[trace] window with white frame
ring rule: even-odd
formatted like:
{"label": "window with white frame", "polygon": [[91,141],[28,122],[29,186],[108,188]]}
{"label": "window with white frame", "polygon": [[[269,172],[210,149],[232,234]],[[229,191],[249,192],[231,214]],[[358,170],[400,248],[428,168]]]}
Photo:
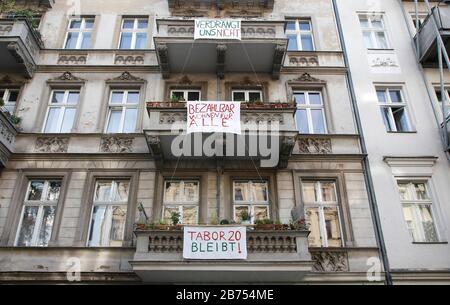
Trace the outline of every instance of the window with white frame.
{"label": "window with white frame", "polygon": [[[417,30],[421,28],[425,21],[428,15],[427,13],[419,13],[416,17],[416,13],[410,13],[412,21],[414,26]],[[418,22],[419,27],[417,29],[417,22],[415,21],[419,21]],[[419,18],[416,18],[417,17]]]}
{"label": "window with white frame", "polygon": [[241,222],[241,217],[242,213],[247,213],[251,218],[251,223],[255,223],[256,220],[270,219],[270,205],[269,194],[268,181],[254,180],[238,180],[233,182],[233,210],[234,220],[237,222]]}
{"label": "window with white frame", "polygon": [[201,90],[188,89],[184,90],[179,89],[175,89],[170,91],[170,96],[172,100],[183,101],[200,101],[201,99]]}
{"label": "window with white frame", "polygon": [[411,131],[411,126],[409,120],[407,109],[407,105],[405,100],[404,95],[402,90],[397,88],[376,88],[377,96],[383,120],[387,131],[392,132],[406,132]]}
{"label": "window with white frame", "polygon": [[140,96],[140,92],[137,90],[112,90],[110,95],[108,115],[106,130],[107,133],[132,133],[136,132],[136,128]]}
{"label": "window with white frame", "polygon": [[339,247],[343,246],[342,233],[338,197],[336,187],[336,182],[332,181],[303,181],[302,184],[303,199],[304,203],[306,222],[311,232],[308,238],[310,247]]}
{"label": "window with white frame", "polygon": [[180,217],[180,222],[183,224],[197,224],[199,215],[199,181],[191,180],[178,180],[176,181],[165,181],[164,187],[163,208],[163,218],[168,224],[172,223],[171,217],[175,213],[179,213]]}
{"label": "window with white frame", "polygon": [[422,181],[405,181],[397,180],[404,217],[408,230],[414,242],[438,242],[439,239],[433,218],[432,205],[432,200],[430,196],[427,183]]}
{"label": "window with white frame", "polygon": [[73,90],[53,90],[52,92],[47,111],[43,132],[48,133],[70,133],[73,127],[78,103],[80,94],[80,90]]}
{"label": "window with white frame", "polygon": [[261,90],[232,90],[232,100],[238,102],[262,102],[263,100],[263,95]]}
{"label": "window with white frame", "polygon": [[61,190],[61,180],[56,180],[34,179],[29,181],[22,210],[15,246],[48,246],[52,233],[53,226],[55,218],[55,214]]}
{"label": "window with white frame", "polygon": [[18,101],[19,91],[19,89],[1,89],[0,87],[0,99],[2,99],[4,103],[3,109],[10,113],[10,114],[14,114],[15,109]]}
{"label": "window with white frame", "polygon": [[119,46],[120,49],[147,49],[148,33],[148,19],[142,18],[123,18],[122,22]]}
{"label": "window with white frame", "polygon": [[312,28],[310,20],[302,20],[296,19],[298,20],[288,20],[286,27],[286,35],[288,39],[288,46],[287,51],[314,51],[315,49]]}
{"label": "window with white frame", "polygon": [[360,15],[359,18],[365,44],[368,49],[388,49],[389,47],[384,17],[383,15]]}
{"label": "window with white frame", "polygon": [[444,99],[445,98],[447,102],[447,117],[449,117],[450,115],[450,88],[444,88],[444,95],[442,95],[441,90],[440,88],[435,88],[435,92],[437,99],[440,104],[440,107],[442,107],[442,103]]}
{"label": "window with white frame", "polygon": [[297,127],[300,133],[305,134],[327,134],[326,122],[323,99],[322,98],[322,93],[319,91],[294,91],[293,94],[296,104],[297,110],[295,115]]}
{"label": "window with white frame", "polygon": [[94,22],[94,18],[83,18],[79,19],[70,19],[68,27],[64,47],[66,49],[90,49],[91,47],[92,34]]}
{"label": "window with white frame", "polygon": [[129,198],[130,180],[98,180],[95,185],[93,204],[89,229],[88,246],[93,247],[119,247],[123,244],[126,221],[127,210]]}

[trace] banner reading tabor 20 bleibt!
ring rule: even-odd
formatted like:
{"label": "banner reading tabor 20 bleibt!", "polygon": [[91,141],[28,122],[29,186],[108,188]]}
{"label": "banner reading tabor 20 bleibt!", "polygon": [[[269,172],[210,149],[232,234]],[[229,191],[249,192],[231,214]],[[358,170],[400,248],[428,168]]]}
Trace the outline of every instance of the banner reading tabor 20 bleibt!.
{"label": "banner reading tabor 20 bleibt!", "polygon": [[227,227],[189,226],[184,226],[183,258],[188,259],[204,259],[217,260],[228,259],[232,260],[241,259],[247,259],[247,250],[246,227]]}
{"label": "banner reading tabor 20 bleibt!", "polygon": [[241,20],[235,19],[195,19],[195,24],[194,39],[210,39],[237,40],[241,40]]}

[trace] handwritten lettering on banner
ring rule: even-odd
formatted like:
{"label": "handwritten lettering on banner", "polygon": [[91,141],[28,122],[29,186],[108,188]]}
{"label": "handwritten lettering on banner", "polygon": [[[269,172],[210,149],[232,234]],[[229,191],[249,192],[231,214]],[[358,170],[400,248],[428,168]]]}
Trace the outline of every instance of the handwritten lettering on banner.
{"label": "handwritten lettering on banner", "polygon": [[241,40],[241,20],[235,19],[195,19],[195,30],[194,39],[208,39]]}
{"label": "handwritten lettering on banner", "polygon": [[202,132],[217,132],[226,133],[241,134],[240,109],[240,102],[203,101],[187,101],[187,133]]}
{"label": "handwritten lettering on banner", "polygon": [[183,258],[188,259],[210,259],[215,260],[228,259],[232,260],[243,259],[247,259],[247,250],[246,227],[202,227],[186,226],[184,229]]}

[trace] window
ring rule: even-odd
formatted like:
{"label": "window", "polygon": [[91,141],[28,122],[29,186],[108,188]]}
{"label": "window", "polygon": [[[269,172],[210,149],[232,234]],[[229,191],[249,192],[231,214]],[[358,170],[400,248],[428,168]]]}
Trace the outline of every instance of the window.
{"label": "window", "polygon": [[362,30],[365,44],[368,49],[387,49],[389,48],[385,26],[384,19],[382,15],[370,15],[372,16],[364,15],[359,16],[360,23]]}
{"label": "window", "polygon": [[12,114],[14,113],[18,99],[19,94],[19,90],[17,89],[0,89],[0,99],[3,99],[4,103],[3,109]]}
{"label": "window", "polygon": [[167,223],[171,223],[171,217],[174,212],[180,213],[180,220],[182,224],[198,224],[199,191],[199,182],[190,180],[181,180],[179,181],[165,181],[164,190],[163,218]]}
{"label": "window", "polygon": [[[445,88],[444,94],[447,101],[447,112],[448,110],[447,117],[449,117],[450,115],[450,88]],[[442,102],[444,97],[442,96],[440,88],[436,88],[435,91],[437,99],[440,104],[441,108],[442,106]]]}
{"label": "window", "polygon": [[408,230],[414,242],[438,242],[438,237],[435,225],[433,220],[432,205],[432,201],[429,195],[427,184],[423,182],[412,182],[398,181],[398,185],[401,201],[404,216]]}
{"label": "window", "polygon": [[51,237],[54,220],[61,189],[61,180],[51,180],[37,179],[29,181],[29,182],[22,210],[18,233],[15,242],[16,246],[48,246]]}
{"label": "window", "polygon": [[306,220],[311,232],[308,239],[311,247],[341,247],[343,243],[342,239],[339,206],[336,189],[336,183],[332,181],[306,181],[302,183],[303,200],[304,200]]}
{"label": "window", "polygon": [[408,117],[406,103],[401,89],[392,89],[377,88],[377,94],[378,100],[381,110],[382,117],[387,131],[394,132],[407,132],[411,130]]}
{"label": "window", "polygon": [[201,99],[201,91],[199,90],[171,90],[170,95],[172,100],[183,101],[200,101]]}
{"label": "window", "polygon": [[233,101],[239,102],[261,102],[263,101],[262,96],[262,91],[260,90],[233,90],[232,93],[232,97]]}
{"label": "window", "polygon": [[286,33],[288,40],[288,51],[314,51],[315,47],[314,46],[313,36],[311,22],[310,20],[291,20],[287,22]]}
{"label": "window", "polygon": [[88,246],[95,247],[118,247],[122,246],[124,236],[126,220],[127,208],[129,197],[130,180],[100,180],[96,182],[94,194],[91,220],[89,234]]}
{"label": "window", "polygon": [[296,102],[297,109],[296,114],[296,119],[297,127],[300,133],[307,134],[323,134],[327,133],[326,122],[323,103],[322,96],[321,92],[315,91],[294,91],[293,95]]}
{"label": "window", "polygon": [[[414,27],[418,29],[417,30],[421,28],[424,23],[426,18],[427,18],[428,14],[426,13],[420,13],[418,14],[418,18],[416,18],[416,14],[415,13],[411,13],[411,17]],[[420,21],[419,22],[419,28],[416,27],[416,20]]]}
{"label": "window", "polygon": [[121,32],[119,46],[120,49],[146,49],[147,47],[148,20],[149,19],[129,18],[125,18],[122,22]]}
{"label": "window", "polygon": [[87,49],[91,48],[91,43],[92,33],[94,22],[94,18],[82,18],[80,19],[71,19],[68,26],[64,48],[67,49]]}
{"label": "window", "polygon": [[269,203],[269,196],[268,181],[233,181],[233,213],[235,222],[240,222],[242,213],[245,211],[250,214],[252,224],[257,220],[267,219],[270,218]]}
{"label": "window", "polygon": [[108,116],[106,131],[108,133],[132,133],[136,131],[137,118],[140,95],[139,91],[127,90],[113,90],[110,96]]}
{"label": "window", "polygon": [[73,127],[76,113],[76,108],[78,103],[80,92],[76,90],[54,90],[51,95],[51,99],[50,99],[47,113],[44,128],[44,133],[70,133]]}

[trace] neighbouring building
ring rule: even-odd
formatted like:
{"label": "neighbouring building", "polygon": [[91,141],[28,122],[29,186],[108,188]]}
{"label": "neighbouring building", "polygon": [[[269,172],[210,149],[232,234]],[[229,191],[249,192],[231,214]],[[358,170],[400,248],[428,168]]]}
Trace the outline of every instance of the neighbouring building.
{"label": "neighbouring building", "polygon": [[[449,118],[443,109],[441,100],[448,100],[450,74],[446,67],[439,69],[438,39],[440,35],[447,51],[450,25],[450,7],[444,2],[379,0],[369,1],[356,1],[336,0],[345,41],[354,88],[370,165],[370,170],[380,216],[380,223],[385,242],[390,273],[394,284],[429,283],[450,283],[450,250],[449,241],[450,197],[449,185],[450,177],[448,135],[443,122]],[[442,82],[444,90],[441,90],[440,70],[444,72]],[[432,10],[431,15],[427,8],[427,2]]]}

